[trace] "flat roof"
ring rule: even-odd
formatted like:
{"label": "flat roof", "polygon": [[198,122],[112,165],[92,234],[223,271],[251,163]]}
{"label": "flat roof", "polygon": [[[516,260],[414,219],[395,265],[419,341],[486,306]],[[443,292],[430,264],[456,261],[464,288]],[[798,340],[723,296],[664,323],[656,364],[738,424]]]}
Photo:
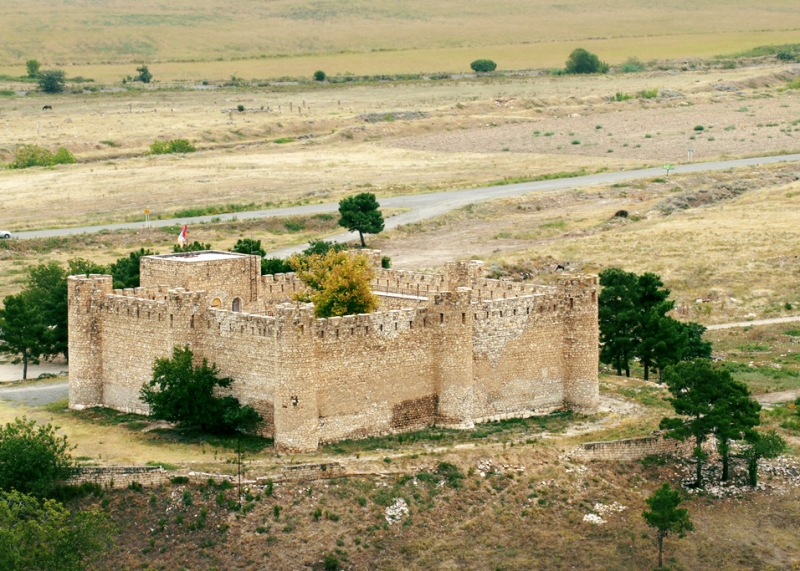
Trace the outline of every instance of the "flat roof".
{"label": "flat roof", "polygon": [[157,258],[166,259],[183,262],[202,262],[241,258],[247,255],[233,252],[211,251],[199,251],[195,252],[183,252],[151,256]]}

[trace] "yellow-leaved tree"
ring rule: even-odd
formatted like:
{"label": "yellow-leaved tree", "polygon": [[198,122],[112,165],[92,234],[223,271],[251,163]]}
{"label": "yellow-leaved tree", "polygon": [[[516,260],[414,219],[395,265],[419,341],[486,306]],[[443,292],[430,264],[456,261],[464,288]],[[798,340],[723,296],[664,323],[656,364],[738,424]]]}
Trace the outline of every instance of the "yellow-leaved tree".
{"label": "yellow-leaved tree", "polygon": [[345,252],[330,251],[323,255],[293,256],[287,261],[310,290],[296,295],[296,300],[314,303],[316,317],[322,318],[372,312],[378,307],[378,297],[371,292],[370,281],[375,276],[366,256],[360,255],[351,255]]}

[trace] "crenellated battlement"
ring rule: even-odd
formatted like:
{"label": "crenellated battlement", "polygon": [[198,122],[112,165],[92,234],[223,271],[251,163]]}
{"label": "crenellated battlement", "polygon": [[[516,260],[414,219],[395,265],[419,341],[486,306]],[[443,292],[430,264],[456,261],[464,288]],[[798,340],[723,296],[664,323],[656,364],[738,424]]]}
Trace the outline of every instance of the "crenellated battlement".
{"label": "crenellated battlement", "polygon": [[366,314],[316,319],[313,305],[293,300],[306,287],[294,273],[261,276],[255,273],[257,257],[218,252],[157,256],[144,262],[146,277],[142,287],[112,290],[112,276],[71,276],[68,281],[70,344],[70,407],[104,406],[140,413],[149,412],[139,398],[140,387],[151,378],[154,359],[169,356],[175,346],[190,346],[196,357],[216,364],[222,374],[234,379],[231,393],[257,409],[265,419],[262,432],[275,438],[277,448],[293,451],[313,450],[319,442],[414,430],[433,424],[464,429],[481,420],[533,415],[566,406],[592,412],[598,403],[597,362],[597,276],[562,275],[553,287],[485,278],[481,261],[447,263],[442,275],[380,268],[380,251],[367,251],[376,273],[371,285],[382,300],[381,310]]}

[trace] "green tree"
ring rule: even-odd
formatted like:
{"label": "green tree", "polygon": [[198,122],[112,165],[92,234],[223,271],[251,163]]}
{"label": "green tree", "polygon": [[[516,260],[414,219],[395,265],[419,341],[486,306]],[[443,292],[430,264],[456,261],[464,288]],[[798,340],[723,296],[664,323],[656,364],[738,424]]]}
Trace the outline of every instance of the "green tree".
{"label": "green tree", "polygon": [[322,70],[318,70],[314,72],[313,76],[314,80],[320,82],[325,81],[326,77],[326,73]]}
{"label": "green tree", "polygon": [[215,364],[209,365],[205,357],[199,366],[193,365],[193,352],[187,347],[174,347],[172,358],[160,358],[155,361],[152,380],[142,388],[140,394],[143,401],[150,406],[152,417],[191,426],[196,426],[205,431],[220,433],[229,433],[238,430],[253,430],[262,419],[258,413],[250,406],[242,406],[236,398],[231,396],[217,397],[214,393],[217,388],[227,389],[231,387],[233,380],[228,377],[220,377]]}
{"label": "green tree", "polygon": [[683,502],[680,491],[672,488],[667,482],[660,487],[645,501],[650,509],[642,511],[642,515],[648,526],[656,529],[658,548],[658,567],[663,569],[663,539],[672,533],[682,537],[688,531],[694,530],[686,509],[677,507]]}
{"label": "green tree", "polygon": [[744,456],[747,461],[748,473],[748,482],[750,486],[756,487],[758,483],[758,461],[763,458],[774,458],[785,452],[788,446],[785,440],[773,430],[763,433],[753,431],[749,437],[749,442],[750,446],[744,451]]}
{"label": "green tree", "polygon": [[142,65],[142,66],[135,69],[138,73],[133,80],[144,83],[150,83],[153,77],[151,73],[146,65]]}
{"label": "green tree", "polygon": [[65,436],[58,436],[56,432],[57,428],[49,424],[39,425],[33,420],[18,417],[0,429],[0,490],[7,491],[13,490],[42,497],[51,492],[57,483],[69,477],[73,463]]}
{"label": "green tree", "polygon": [[719,368],[719,382],[723,386],[717,387],[721,394],[720,398],[716,401],[712,414],[714,421],[717,447],[722,459],[722,471],[721,480],[726,482],[729,478],[729,472],[731,441],[745,439],[750,440],[754,438],[754,428],[760,424],[760,417],[761,405],[751,397],[747,385],[733,379],[729,371]]}
{"label": "green tree", "polygon": [[705,359],[710,359],[712,354],[712,343],[709,341],[703,341],[703,335],[707,328],[701,324],[694,322],[680,323],[686,334],[686,345],[681,356],[682,360]]}
{"label": "green tree", "polygon": [[316,255],[324,255],[331,251],[339,252],[347,250],[348,248],[347,244],[320,240],[311,239],[308,246],[301,254],[305,256]]}
{"label": "green tree", "polygon": [[155,255],[155,252],[148,249],[140,248],[139,250],[129,253],[129,255],[118,259],[108,267],[113,279],[113,285],[114,289],[120,289],[140,287],[140,273],[141,257]]}
{"label": "green tree", "polygon": [[624,368],[626,376],[630,376],[630,362],[634,357],[636,346],[636,332],[639,321],[638,300],[638,279],[636,274],[616,268],[609,268],[599,273],[600,283],[602,289],[598,298],[598,306],[600,337],[600,361],[614,366],[620,376]]}
{"label": "green tree", "polygon": [[27,75],[30,78],[36,78],[39,72],[40,68],[40,63],[34,59],[26,61],[26,65]]}
{"label": "green tree", "polygon": [[682,362],[668,367],[664,370],[663,379],[672,395],[669,401],[680,418],[662,418],[660,427],[667,430],[666,436],[682,440],[691,437],[695,440],[694,455],[697,461],[695,487],[702,487],[702,463],[706,455],[702,448],[709,435],[715,432],[719,426],[721,412],[715,415],[715,406],[725,407],[726,392],[730,389],[730,374],[725,370],[713,368],[708,360],[696,360],[688,362]]}
{"label": "green tree", "polygon": [[263,257],[266,253],[261,244],[261,241],[248,238],[241,238],[243,239],[238,239],[231,252],[235,252],[245,254],[257,255]]}
{"label": "green tree", "polygon": [[477,73],[486,72],[491,72],[495,70],[497,66],[495,62],[491,60],[487,59],[479,59],[474,61],[470,65],[471,69]]}
{"label": "green tree", "polygon": [[48,331],[36,306],[26,292],[7,296],[3,299],[4,308],[0,309],[0,354],[5,353],[13,357],[12,364],[23,363],[23,379],[27,378],[28,364],[39,364],[41,357],[48,352]]}
{"label": "green tree", "polygon": [[177,245],[173,245],[173,253],[191,252],[202,251],[207,251],[212,249],[211,243],[203,243],[196,241],[192,242],[188,242],[183,246]]}
{"label": "green tree", "polygon": [[65,86],[65,72],[62,70],[45,70],[39,72],[37,76],[37,82],[40,90],[46,93],[51,93],[51,94],[64,92]]}
{"label": "green tree", "polygon": [[53,357],[59,355],[68,356],[68,322],[67,272],[56,262],[50,262],[46,264],[40,264],[29,269],[24,291],[38,315],[41,322],[45,329],[42,335],[40,343],[45,357]]}
{"label": "green tree", "polygon": [[7,571],[83,571],[90,568],[113,545],[112,536],[113,531],[107,515],[98,510],[80,511],[72,514],[55,500],[42,500],[16,491],[0,492],[0,569]]}
{"label": "green tree", "polygon": [[294,270],[287,260],[279,258],[263,258],[261,262],[261,271],[262,275],[276,274],[281,273],[289,273],[294,271]]}
{"label": "green tree", "polygon": [[298,276],[310,290],[297,295],[299,300],[313,303],[316,317],[328,317],[374,312],[378,304],[377,296],[372,293],[370,282],[375,275],[366,257],[362,255],[351,255],[345,252],[329,251],[326,255],[293,256],[289,261]]}
{"label": "green tree", "polygon": [[575,74],[605,73],[610,69],[608,65],[600,61],[597,55],[582,48],[576,48],[570,55],[566,63],[565,69],[566,73]]}
{"label": "green tree", "polygon": [[345,227],[350,231],[358,231],[362,247],[366,247],[363,235],[364,233],[375,234],[384,230],[384,219],[379,209],[379,205],[373,193],[361,193],[359,194],[342,199],[339,204],[339,212],[341,217],[338,222],[339,226]]}

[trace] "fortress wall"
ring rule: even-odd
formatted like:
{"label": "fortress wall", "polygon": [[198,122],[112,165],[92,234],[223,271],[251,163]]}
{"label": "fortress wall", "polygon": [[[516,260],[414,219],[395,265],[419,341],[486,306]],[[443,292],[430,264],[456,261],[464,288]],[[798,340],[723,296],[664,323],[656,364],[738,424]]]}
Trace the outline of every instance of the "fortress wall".
{"label": "fortress wall", "polygon": [[384,311],[397,310],[421,307],[426,307],[428,302],[428,297],[393,294],[384,294],[378,293],[379,302],[378,311]]}
{"label": "fortress wall", "polygon": [[501,299],[517,297],[528,295],[554,293],[557,288],[549,286],[519,282],[513,282],[484,278],[478,278],[473,281],[471,285],[474,299]]}
{"label": "fortress wall", "polygon": [[[239,298],[241,311],[254,311],[256,307],[261,279],[260,272],[260,257],[226,252],[203,252],[201,253],[171,254],[156,256],[146,256],[141,259],[140,274],[141,285],[146,288],[167,284],[171,288],[180,287],[190,291],[203,291],[207,293],[210,306],[214,299],[218,300],[222,309],[231,309],[233,300]],[[210,256],[208,260],[203,260],[202,255]]]}
{"label": "fortress wall", "polygon": [[221,310],[209,309],[202,320],[200,336],[195,354],[199,359],[205,357],[217,366],[221,375],[235,379],[229,392],[244,404],[248,404],[257,410],[265,420],[261,432],[266,436],[274,436],[274,405],[277,380],[279,327],[274,317]]}
{"label": "fortress wall", "polygon": [[262,275],[259,293],[260,311],[267,312],[271,312],[275,304],[291,302],[293,294],[306,290],[306,287],[295,273],[286,273],[284,274],[272,274]]}
{"label": "fortress wall", "polygon": [[435,356],[431,350],[438,325],[431,320],[426,309],[406,309],[362,315],[316,320],[313,333],[317,366],[317,399],[319,415],[319,441],[333,441],[345,438],[361,438],[373,435],[421,428],[434,424],[437,406],[433,371]]}
{"label": "fortress wall", "polygon": [[375,277],[371,283],[374,292],[378,294],[382,293],[392,293],[427,297],[429,294],[447,289],[445,276],[436,274],[425,274],[411,271],[376,268]]}
{"label": "fortress wall", "polygon": [[110,294],[106,299],[105,306],[99,317],[103,323],[104,336],[102,351],[104,385],[103,406],[126,412],[148,414],[148,407],[139,401],[139,391],[143,385],[151,380],[153,363],[156,358],[169,357],[172,352],[172,337],[170,327],[170,314],[174,323],[175,315],[169,310],[167,301],[146,300]]}
{"label": "fortress wall", "polygon": [[474,414],[476,422],[543,412],[564,406],[564,373],[563,352],[562,303],[556,295],[538,294],[509,299],[485,300],[474,304],[473,361],[475,380],[475,395]]}

